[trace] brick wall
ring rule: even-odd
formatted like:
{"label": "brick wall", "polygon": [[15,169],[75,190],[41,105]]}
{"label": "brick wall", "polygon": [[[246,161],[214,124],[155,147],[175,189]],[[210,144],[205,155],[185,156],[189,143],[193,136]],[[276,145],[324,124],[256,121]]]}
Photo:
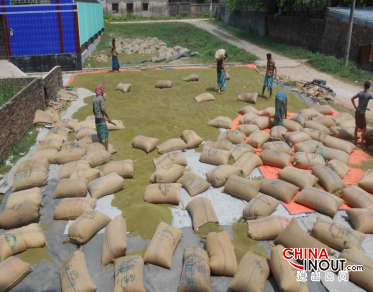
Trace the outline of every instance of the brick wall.
{"label": "brick wall", "polygon": [[62,71],[60,66],[56,66],[47,74],[42,78],[43,83],[45,92],[46,101],[48,102],[52,97],[56,97],[57,91],[61,88],[63,87]]}

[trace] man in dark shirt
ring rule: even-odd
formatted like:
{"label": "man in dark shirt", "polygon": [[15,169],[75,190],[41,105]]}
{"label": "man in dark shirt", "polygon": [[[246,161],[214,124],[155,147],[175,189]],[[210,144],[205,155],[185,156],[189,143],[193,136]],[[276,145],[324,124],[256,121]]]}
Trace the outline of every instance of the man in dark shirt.
{"label": "man in dark shirt", "polygon": [[[357,145],[357,135],[358,129],[361,129],[362,131],[361,143],[364,145],[365,141],[366,123],[366,117],[365,115],[369,101],[373,98],[373,94],[369,93],[370,85],[371,85],[369,81],[366,81],[364,85],[364,91],[362,91],[355,95],[351,100],[354,107],[356,111],[355,112],[355,125],[356,123],[355,132],[355,142]],[[358,97],[359,101],[358,107],[356,107],[355,102],[356,97],[357,99]]]}
{"label": "man in dark shirt", "polygon": [[108,120],[109,124],[111,121],[105,109],[104,104],[104,88],[102,84],[99,84],[96,88],[96,96],[93,100],[93,113],[95,117],[95,122],[97,131],[97,135],[100,141],[104,141],[105,143],[105,148],[107,152],[108,150],[108,130],[106,122],[104,117],[106,116]]}
{"label": "man in dark shirt", "polygon": [[275,66],[275,62],[272,58],[272,57],[271,53],[268,53],[267,56],[267,69],[266,73],[263,87],[262,92],[262,97],[264,97],[264,93],[266,86],[268,89],[269,92],[270,90],[270,96],[269,98],[270,100],[272,95],[273,81],[274,74],[275,76],[277,72],[276,64]]}

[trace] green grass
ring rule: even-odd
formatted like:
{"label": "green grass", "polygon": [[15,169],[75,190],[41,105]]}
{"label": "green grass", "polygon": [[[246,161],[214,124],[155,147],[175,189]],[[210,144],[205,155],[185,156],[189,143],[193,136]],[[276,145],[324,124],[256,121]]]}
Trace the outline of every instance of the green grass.
{"label": "green grass", "polygon": [[0,79],[0,106],[4,105],[5,103],[20,91],[24,88],[27,84],[26,84],[22,86],[17,85],[17,83],[15,80],[11,79]]}
{"label": "green grass", "polygon": [[104,14],[104,20],[108,22],[118,22],[139,21],[158,21],[171,20],[188,19],[205,18],[209,18],[209,12],[205,12],[207,13],[203,13],[198,17],[184,17],[181,15],[172,16],[164,17],[138,17],[130,13],[125,16],[113,16],[115,15]]}

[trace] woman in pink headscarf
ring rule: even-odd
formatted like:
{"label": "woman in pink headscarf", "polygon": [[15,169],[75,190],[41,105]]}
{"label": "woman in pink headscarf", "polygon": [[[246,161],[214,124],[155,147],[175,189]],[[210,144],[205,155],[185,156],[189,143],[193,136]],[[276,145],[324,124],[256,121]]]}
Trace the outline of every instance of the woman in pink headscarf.
{"label": "woman in pink headscarf", "polygon": [[104,104],[105,99],[104,96],[104,86],[100,83],[96,88],[95,93],[96,91],[96,96],[93,100],[93,111],[95,118],[95,122],[97,131],[97,135],[100,141],[105,141],[105,146],[107,152],[108,150],[108,130],[106,122],[104,116],[106,116],[108,120],[109,123],[111,123],[111,120],[108,115],[105,109]]}

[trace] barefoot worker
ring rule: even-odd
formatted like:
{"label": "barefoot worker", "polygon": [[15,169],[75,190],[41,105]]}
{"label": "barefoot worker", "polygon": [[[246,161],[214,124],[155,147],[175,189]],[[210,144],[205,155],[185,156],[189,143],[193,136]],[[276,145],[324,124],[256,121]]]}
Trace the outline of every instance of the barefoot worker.
{"label": "barefoot worker", "polygon": [[225,51],[224,58],[218,61],[217,62],[217,79],[219,89],[218,92],[220,95],[223,88],[224,89],[226,88],[225,79],[226,74],[224,66],[224,62],[225,60],[228,56],[226,52]]}
{"label": "barefoot worker", "polygon": [[117,71],[119,72],[120,65],[119,62],[117,55],[115,43],[115,39],[112,39],[112,44],[110,49],[109,58],[111,55],[112,59],[112,72]]}
{"label": "barefoot worker", "polygon": [[[370,85],[371,85],[369,81],[366,81],[364,85],[364,91],[362,91],[355,95],[351,100],[354,107],[356,111],[355,112],[355,126],[356,124],[354,136],[355,136],[355,142],[357,145],[357,136],[358,128],[362,130],[361,142],[364,146],[365,141],[366,123],[366,117],[365,115],[369,101],[373,98],[373,94],[369,93]],[[356,107],[355,102],[356,97],[359,100],[358,107]]]}
{"label": "barefoot worker", "polygon": [[286,119],[287,113],[287,97],[285,93],[284,92],[280,92],[276,95],[275,104],[275,116],[273,121],[273,125],[276,126],[282,126],[283,124],[283,119]]}
{"label": "barefoot worker", "polygon": [[106,116],[108,120],[109,123],[112,123],[105,109],[104,104],[104,88],[102,84],[99,84],[96,88],[95,93],[96,91],[96,96],[93,100],[93,112],[95,117],[95,121],[97,132],[98,139],[101,141],[105,141],[105,148],[107,152],[108,150],[108,130],[106,122],[104,116]]}
{"label": "barefoot worker", "polygon": [[265,86],[266,88],[267,86],[269,93],[270,91],[270,95],[269,99],[270,99],[272,95],[273,81],[273,76],[277,74],[277,68],[276,68],[274,60],[273,61],[271,53],[268,53],[267,56],[267,69],[266,73],[263,87],[262,92],[262,97],[264,97]]}

